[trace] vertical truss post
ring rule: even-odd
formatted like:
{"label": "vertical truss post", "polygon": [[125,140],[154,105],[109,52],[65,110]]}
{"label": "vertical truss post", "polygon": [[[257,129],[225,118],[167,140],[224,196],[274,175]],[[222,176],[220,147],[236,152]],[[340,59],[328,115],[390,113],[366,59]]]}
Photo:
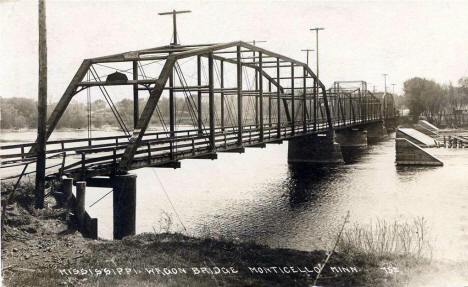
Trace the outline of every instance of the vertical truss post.
{"label": "vertical truss post", "polygon": [[294,85],[294,63],[291,63],[291,117],[292,133],[294,136],[295,132],[295,108]]}
{"label": "vertical truss post", "polygon": [[220,79],[221,97],[221,129],[224,133],[225,127],[225,104],[225,97],[223,89],[224,89],[224,62],[222,59],[220,62]]}
{"label": "vertical truss post", "polygon": [[307,104],[306,93],[307,89],[306,82],[306,69],[307,68],[303,67],[303,131],[306,132],[307,132]]}
{"label": "vertical truss post", "polygon": [[[342,120],[341,107],[341,95],[339,92],[337,95],[336,109],[336,116],[338,125],[340,125],[340,121]],[[340,115],[341,113],[341,117]]]}
{"label": "vertical truss post", "polygon": [[343,120],[343,124],[346,125],[346,93],[344,93],[343,92],[342,99],[340,99],[341,109],[342,116]]}
{"label": "vertical truss post", "polygon": [[[382,113],[383,111],[386,111],[386,108],[385,110],[381,107],[384,107],[385,109],[385,105],[383,106],[382,102],[378,101],[377,103],[377,107],[379,114],[380,119],[385,118]],[[383,99],[383,103],[385,103],[385,99]]]}
{"label": "vertical truss post", "polygon": [[[198,116],[197,114],[198,126],[198,134],[202,134],[203,130],[202,125],[202,93],[199,87],[197,95],[197,108]],[[200,88],[201,84],[201,57],[199,54],[197,57],[197,84]]]}
{"label": "vertical truss post", "polygon": [[[258,114],[259,110],[258,95],[257,93],[259,89],[259,82],[258,84],[259,79],[258,74],[259,74],[257,69],[254,70],[255,74],[255,90],[254,94],[255,100],[255,115],[254,113],[255,119],[255,124],[256,128],[258,128],[259,122],[258,118],[259,118]],[[253,53],[253,60],[254,62],[256,61],[255,50]]]}
{"label": "vertical truss post", "polygon": [[372,106],[372,119],[375,119],[376,117],[375,106],[375,102],[373,98],[371,102]]}
{"label": "vertical truss post", "polygon": [[211,151],[215,151],[216,147],[215,146],[215,131],[214,110],[215,110],[214,103],[214,87],[213,66],[213,52],[208,53],[208,66],[209,88],[209,115],[210,135],[209,139],[210,141],[210,145]]}
{"label": "vertical truss post", "polygon": [[169,75],[169,107],[170,127],[170,135],[171,139],[170,142],[170,155],[171,159],[174,159],[174,153],[173,140],[175,128],[175,117],[174,96],[174,69],[172,68]]}
{"label": "vertical truss post", "polygon": [[[133,118],[134,127],[135,129],[138,121],[139,113],[139,107],[138,96],[139,98],[138,91],[138,84],[134,84],[133,87],[133,103],[134,105]],[[133,61],[133,80],[138,80],[138,63],[137,61]]]}
{"label": "vertical truss post", "polygon": [[380,111],[378,109],[378,104],[375,99],[373,100],[374,106],[374,115],[375,115],[374,119],[379,119],[379,115]]}
{"label": "vertical truss post", "polygon": [[367,122],[370,118],[369,117],[369,96],[367,93],[365,97],[366,105],[366,120]]}
{"label": "vertical truss post", "polygon": [[359,87],[358,93],[359,91],[358,98],[359,96],[358,103],[359,103],[358,110],[358,117],[359,121],[362,121],[362,105],[361,94],[361,90]]}
{"label": "vertical truss post", "polygon": [[237,78],[237,94],[238,118],[238,144],[242,146],[242,75],[241,54],[241,47],[239,44],[237,47]]}
{"label": "vertical truss post", "polygon": [[269,85],[268,92],[269,90],[268,103],[268,118],[269,128],[273,127],[272,126],[272,92],[272,85],[271,81],[269,81]]}
{"label": "vertical truss post", "polygon": [[314,97],[313,102],[313,107],[314,113],[313,111],[314,119],[313,117],[314,123],[314,131],[318,130],[317,129],[317,115],[318,97],[318,91],[317,87],[318,87],[317,81],[318,80],[314,79],[314,87],[313,92],[314,90],[313,97]]}
{"label": "vertical truss post", "polygon": [[280,60],[281,59],[277,58],[276,65],[276,73],[278,86],[277,87],[277,123],[278,121],[277,128],[277,137],[280,138],[281,136],[281,116],[280,91]]}
{"label": "vertical truss post", "polygon": [[169,75],[169,106],[170,126],[170,136],[172,137],[174,136],[175,124],[175,117],[174,98],[174,80],[173,69],[171,69],[171,71]]}
{"label": "vertical truss post", "polygon": [[374,107],[373,111],[374,119],[377,119],[378,117],[377,104],[374,98],[373,100],[373,107]]}
{"label": "vertical truss post", "polygon": [[146,130],[151,119],[151,117],[158,103],[167,81],[170,74],[173,70],[176,58],[170,55],[167,59],[161,71],[159,76],[155,82],[155,86],[151,91],[147,102],[138,121],[137,128],[133,132],[133,134],[129,141],[123,154],[121,158],[117,172],[124,172],[130,169],[136,152],[141,143],[141,140]]}
{"label": "vertical truss post", "polygon": [[[263,141],[264,137],[264,127],[263,122],[264,124],[263,113],[263,77],[260,73],[260,77],[258,78],[259,100],[259,110],[260,130],[260,141]],[[262,72],[262,52],[259,52],[259,70],[255,73]]]}

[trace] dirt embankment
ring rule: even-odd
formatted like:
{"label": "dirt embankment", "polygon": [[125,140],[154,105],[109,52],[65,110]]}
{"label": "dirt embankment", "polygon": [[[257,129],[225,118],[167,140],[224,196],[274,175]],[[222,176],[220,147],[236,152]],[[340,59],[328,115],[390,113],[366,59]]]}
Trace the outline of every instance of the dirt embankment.
{"label": "dirt embankment", "polygon": [[[4,286],[65,286],[69,285],[100,286],[312,286],[320,266],[326,257],[325,251],[306,252],[286,249],[276,249],[245,242],[232,242],[221,240],[193,238],[178,234],[142,234],[119,241],[91,240],[83,238],[70,224],[70,213],[66,209],[59,207],[52,196],[47,197],[45,209],[38,211],[32,208],[32,193],[22,191],[7,207],[2,228],[2,276]],[[393,263],[394,259],[384,259],[362,254],[338,254],[333,255],[321,273],[317,285],[324,286],[399,286],[408,279],[405,273],[389,273],[380,267]]]}

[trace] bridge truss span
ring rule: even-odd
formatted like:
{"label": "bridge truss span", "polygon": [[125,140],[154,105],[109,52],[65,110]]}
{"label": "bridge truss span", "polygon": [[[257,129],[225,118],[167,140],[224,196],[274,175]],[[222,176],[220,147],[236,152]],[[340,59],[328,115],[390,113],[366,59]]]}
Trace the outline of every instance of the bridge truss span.
{"label": "bridge truss span", "polygon": [[[382,120],[381,101],[369,92],[363,81],[359,88],[350,88],[338,83],[328,90],[307,65],[301,62],[245,42],[192,45],[171,45],[84,60],[47,121],[47,139],[51,135],[72,99],[92,90],[96,91],[106,100],[122,132],[119,136],[56,141],[48,141],[47,153],[65,152],[79,154],[79,160],[62,166],[60,173],[66,173],[75,178],[86,178],[98,175],[122,174],[130,170],[150,166],[172,166],[182,159],[197,158],[216,158],[216,152],[242,152],[245,147],[254,147],[311,134],[325,133],[332,134],[334,130],[375,122]],[[114,105],[112,91],[117,87],[126,88],[133,96],[133,120],[129,121],[126,115],[122,115]],[[21,148],[21,152],[1,157],[10,160],[31,158],[35,156],[35,143],[1,148],[4,149]],[[156,122],[159,128],[156,132],[147,129]],[[73,146],[65,146],[73,142]]]}

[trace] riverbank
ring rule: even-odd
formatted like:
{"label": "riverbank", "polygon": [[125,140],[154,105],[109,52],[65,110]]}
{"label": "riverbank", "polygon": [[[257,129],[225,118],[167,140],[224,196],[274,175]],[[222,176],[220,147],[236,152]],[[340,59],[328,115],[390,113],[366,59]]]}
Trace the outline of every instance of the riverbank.
{"label": "riverbank", "polygon": [[[120,241],[94,240],[85,239],[73,228],[69,211],[59,206],[53,196],[46,197],[46,208],[38,211],[33,209],[32,184],[26,184],[21,186],[7,206],[2,229],[2,274],[4,286],[65,286],[69,285],[98,286],[278,286],[312,286],[327,255],[323,250],[308,252],[289,249],[276,249],[248,242],[234,242],[221,239],[188,237],[181,234],[155,234],[147,233],[126,238]],[[334,253],[321,272],[317,285],[322,286],[400,286],[406,284],[417,274],[431,269],[429,262],[409,256],[379,256],[351,251],[344,253]],[[9,191],[12,186],[2,187],[2,199]]]}

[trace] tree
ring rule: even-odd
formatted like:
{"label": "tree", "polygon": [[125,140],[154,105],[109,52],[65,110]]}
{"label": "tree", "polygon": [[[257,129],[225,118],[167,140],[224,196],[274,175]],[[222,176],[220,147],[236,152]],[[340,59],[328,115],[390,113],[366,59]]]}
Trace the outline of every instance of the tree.
{"label": "tree", "polygon": [[408,80],[404,82],[405,102],[406,106],[410,109],[410,114],[414,117],[418,117],[424,110],[423,89],[424,91],[425,80],[421,78],[416,77]]}
{"label": "tree", "polygon": [[458,82],[459,86],[462,88],[468,89],[468,77],[463,77],[459,79]]}
{"label": "tree", "polygon": [[415,119],[421,115],[423,115],[433,120],[447,105],[447,98],[448,88],[443,88],[437,83],[431,80],[415,77],[404,82],[405,102],[406,106],[410,109],[410,113]]}
{"label": "tree", "polygon": [[464,108],[468,108],[468,77],[463,77],[459,79],[458,83],[460,87],[457,90],[457,103],[459,104],[458,109]]}

